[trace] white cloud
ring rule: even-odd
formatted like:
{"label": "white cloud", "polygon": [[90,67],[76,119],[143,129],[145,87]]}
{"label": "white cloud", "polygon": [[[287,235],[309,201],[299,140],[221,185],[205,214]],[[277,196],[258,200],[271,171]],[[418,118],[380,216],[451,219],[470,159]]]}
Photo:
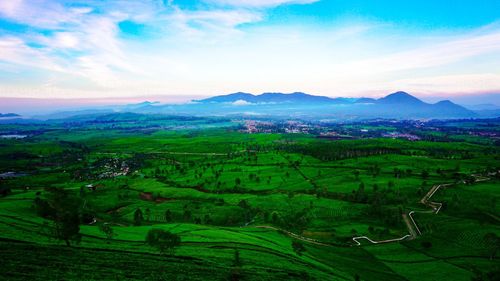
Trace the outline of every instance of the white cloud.
{"label": "white cloud", "polygon": [[231,104],[234,106],[243,106],[249,105],[253,104],[244,100],[238,100],[236,101],[235,101]]}
{"label": "white cloud", "polygon": [[79,21],[79,14],[74,12],[55,1],[41,0],[4,0],[0,2],[0,15],[8,19],[21,23],[30,25],[37,28],[58,28],[63,23],[71,23]]}
{"label": "white cloud", "polygon": [[204,2],[221,5],[225,5],[237,7],[265,8],[272,7],[289,4],[307,4],[314,3],[320,0],[207,0]]}
{"label": "white cloud", "polygon": [[401,87],[404,89],[409,89],[414,92],[423,95],[435,96],[437,94],[463,94],[487,92],[491,91],[493,89],[500,90],[500,74],[496,73],[483,73],[481,74],[464,74],[450,75],[430,76],[397,80],[391,83],[395,87]]}
{"label": "white cloud", "polygon": [[54,42],[46,42],[56,48],[64,48],[62,49],[69,48],[77,48],[80,42],[78,35],[75,34],[70,32],[58,32],[52,37],[53,41]]}
{"label": "white cloud", "polygon": [[[438,35],[426,34],[425,38],[406,33],[403,29],[376,22],[342,22],[318,27],[309,25],[301,26],[259,24],[241,28],[245,24],[261,22],[266,18],[267,8],[289,4],[308,4],[316,1],[284,0],[206,0],[209,4],[197,9],[182,9],[172,0],[165,5],[158,1],[86,1],[85,5],[45,0],[18,0],[0,1],[0,17],[35,27],[28,33],[0,37],[0,62],[22,72],[35,68],[47,70],[47,83],[41,83],[40,95],[50,93],[58,95],[101,95],[186,94],[213,94],[222,92],[243,91],[260,92],[269,91],[286,92],[303,91],[336,96],[375,94],[400,89],[422,93],[437,91],[451,93],[495,90],[500,89],[498,69],[491,69],[472,60],[493,56],[493,61],[500,58],[500,27],[492,25],[488,28],[451,35]],[[123,38],[117,23],[125,20],[132,20],[152,30],[152,38]],[[39,29],[48,29],[52,32],[35,33]],[[455,68],[456,64],[460,65],[461,72]],[[93,90],[90,94],[82,89]]]}
{"label": "white cloud", "polygon": [[390,71],[400,71],[434,67],[453,63],[465,59],[494,52],[500,54],[500,30],[495,30],[485,34],[467,34],[458,38],[435,38],[436,43],[431,43],[424,46],[409,50],[401,51],[395,54],[383,55],[376,58],[354,62],[345,66],[345,70],[378,73]]}
{"label": "white cloud", "polygon": [[18,38],[14,37],[0,37],[0,61],[9,62],[13,64],[24,66],[40,68],[52,71],[64,71],[64,68],[48,55],[42,51],[34,49],[26,45],[23,41]]}
{"label": "white cloud", "polygon": [[216,10],[194,11],[186,11],[177,9],[173,12],[162,17],[162,24],[172,27],[167,31],[171,32],[180,38],[185,38],[189,40],[202,40],[213,41],[218,38],[224,38],[229,35],[238,34],[239,32],[236,27],[243,24],[257,22],[262,20],[262,15],[256,12],[244,10]]}
{"label": "white cloud", "polygon": [[3,1],[0,1],[0,13],[7,16],[12,16],[16,15],[21,7],[23,0],[7,0]]}

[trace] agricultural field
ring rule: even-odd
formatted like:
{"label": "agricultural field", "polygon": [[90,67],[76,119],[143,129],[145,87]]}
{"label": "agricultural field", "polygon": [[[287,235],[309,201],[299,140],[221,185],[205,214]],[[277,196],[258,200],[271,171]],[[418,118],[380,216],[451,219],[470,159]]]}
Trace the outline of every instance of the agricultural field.
{"label": "agricultural field", "polygon": [[[489,141],[478,141],[457,135],[452,141],[410,140],[386,138],[368,138],[345,140],[322,139],[310,134],[261,133],[251,134],[241,132],[240,123],[226,120],[169,120],[142,126],[108,123],[67,127],[63,124],[20,126],[17,130],[37,131],[22,139],[0,139],[0,270],[6,280],[498,280],[500,276],[499,250],[500,222],[500,147]],[[148,239],[155,232],[169,234],[177,242],[162,247]],[[1,125],[0,130],[16,130],[15,125]],[[380,126],[384,130],[394,131],[394,127]]]}

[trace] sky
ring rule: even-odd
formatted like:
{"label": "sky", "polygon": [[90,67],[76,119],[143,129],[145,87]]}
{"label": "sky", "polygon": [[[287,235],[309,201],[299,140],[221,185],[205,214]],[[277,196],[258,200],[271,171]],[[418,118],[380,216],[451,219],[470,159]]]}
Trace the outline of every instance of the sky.
{"label": "sky", "polygon": [[138,97],[156,97],[171,98],[218,95],[241,91],[251,93],[300,91],[324,96],[377,97],[401,90],[426,98],[440,97],[481,96],[500,93],[500,0],[467,1],[463,0],[419,1],[379,0],[184,0],[108,0],[0,0],[0,97],[66,99],[82,99]]}

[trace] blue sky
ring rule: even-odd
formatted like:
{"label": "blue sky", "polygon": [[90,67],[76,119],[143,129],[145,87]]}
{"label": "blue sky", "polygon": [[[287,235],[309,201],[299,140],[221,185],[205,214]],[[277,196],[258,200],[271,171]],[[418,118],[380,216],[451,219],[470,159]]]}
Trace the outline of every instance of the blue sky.
{"label": "blue sky", "polygon": [[83,98],[148,96],[189,96],[212,95],[241,91],[260,93],[265,91],[286,92],[300,91],[330,96],[381,96],[400,89],[424,97],[500,93],[500,1],[490,0],[475,1],[321,0],[216,0],[192,1],[158,0],[133,1],[115,0],[108,1],[0,0],[0,97]]}

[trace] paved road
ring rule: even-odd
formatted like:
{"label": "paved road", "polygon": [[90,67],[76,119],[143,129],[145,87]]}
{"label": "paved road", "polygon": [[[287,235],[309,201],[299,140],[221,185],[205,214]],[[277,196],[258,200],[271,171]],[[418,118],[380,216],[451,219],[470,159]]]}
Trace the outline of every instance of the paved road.
{"label": "paved road", "polygon": [[[452,183],[442,184],[434,185],[422,198],[419,202],[430,208],[433,210],[425,211],[411,211],[407,214],[402,214],[403,220],[407,226],[409,234],[402,237],[388,240],[375,241],[365,236],[360,236],[352,238],[355,243],[359,246],[362,244],[357,241],[363,239],[367,240],[373,244],[375,244],[401,241],[407,239],[413,239],[422,234],[417,224],[412,215],[415,213],[430,213],[437,214],[440,210],[443,203],[430,201],[431,197],[440,189],[453,185]],[[488,173],[487,176],[475,174],[470,175],[474,178],[474,182],[479,182],[491,180],[490,176],[496,176],[500,171],[492,173]],[[460,182],[465,184],[465,181]]]}

